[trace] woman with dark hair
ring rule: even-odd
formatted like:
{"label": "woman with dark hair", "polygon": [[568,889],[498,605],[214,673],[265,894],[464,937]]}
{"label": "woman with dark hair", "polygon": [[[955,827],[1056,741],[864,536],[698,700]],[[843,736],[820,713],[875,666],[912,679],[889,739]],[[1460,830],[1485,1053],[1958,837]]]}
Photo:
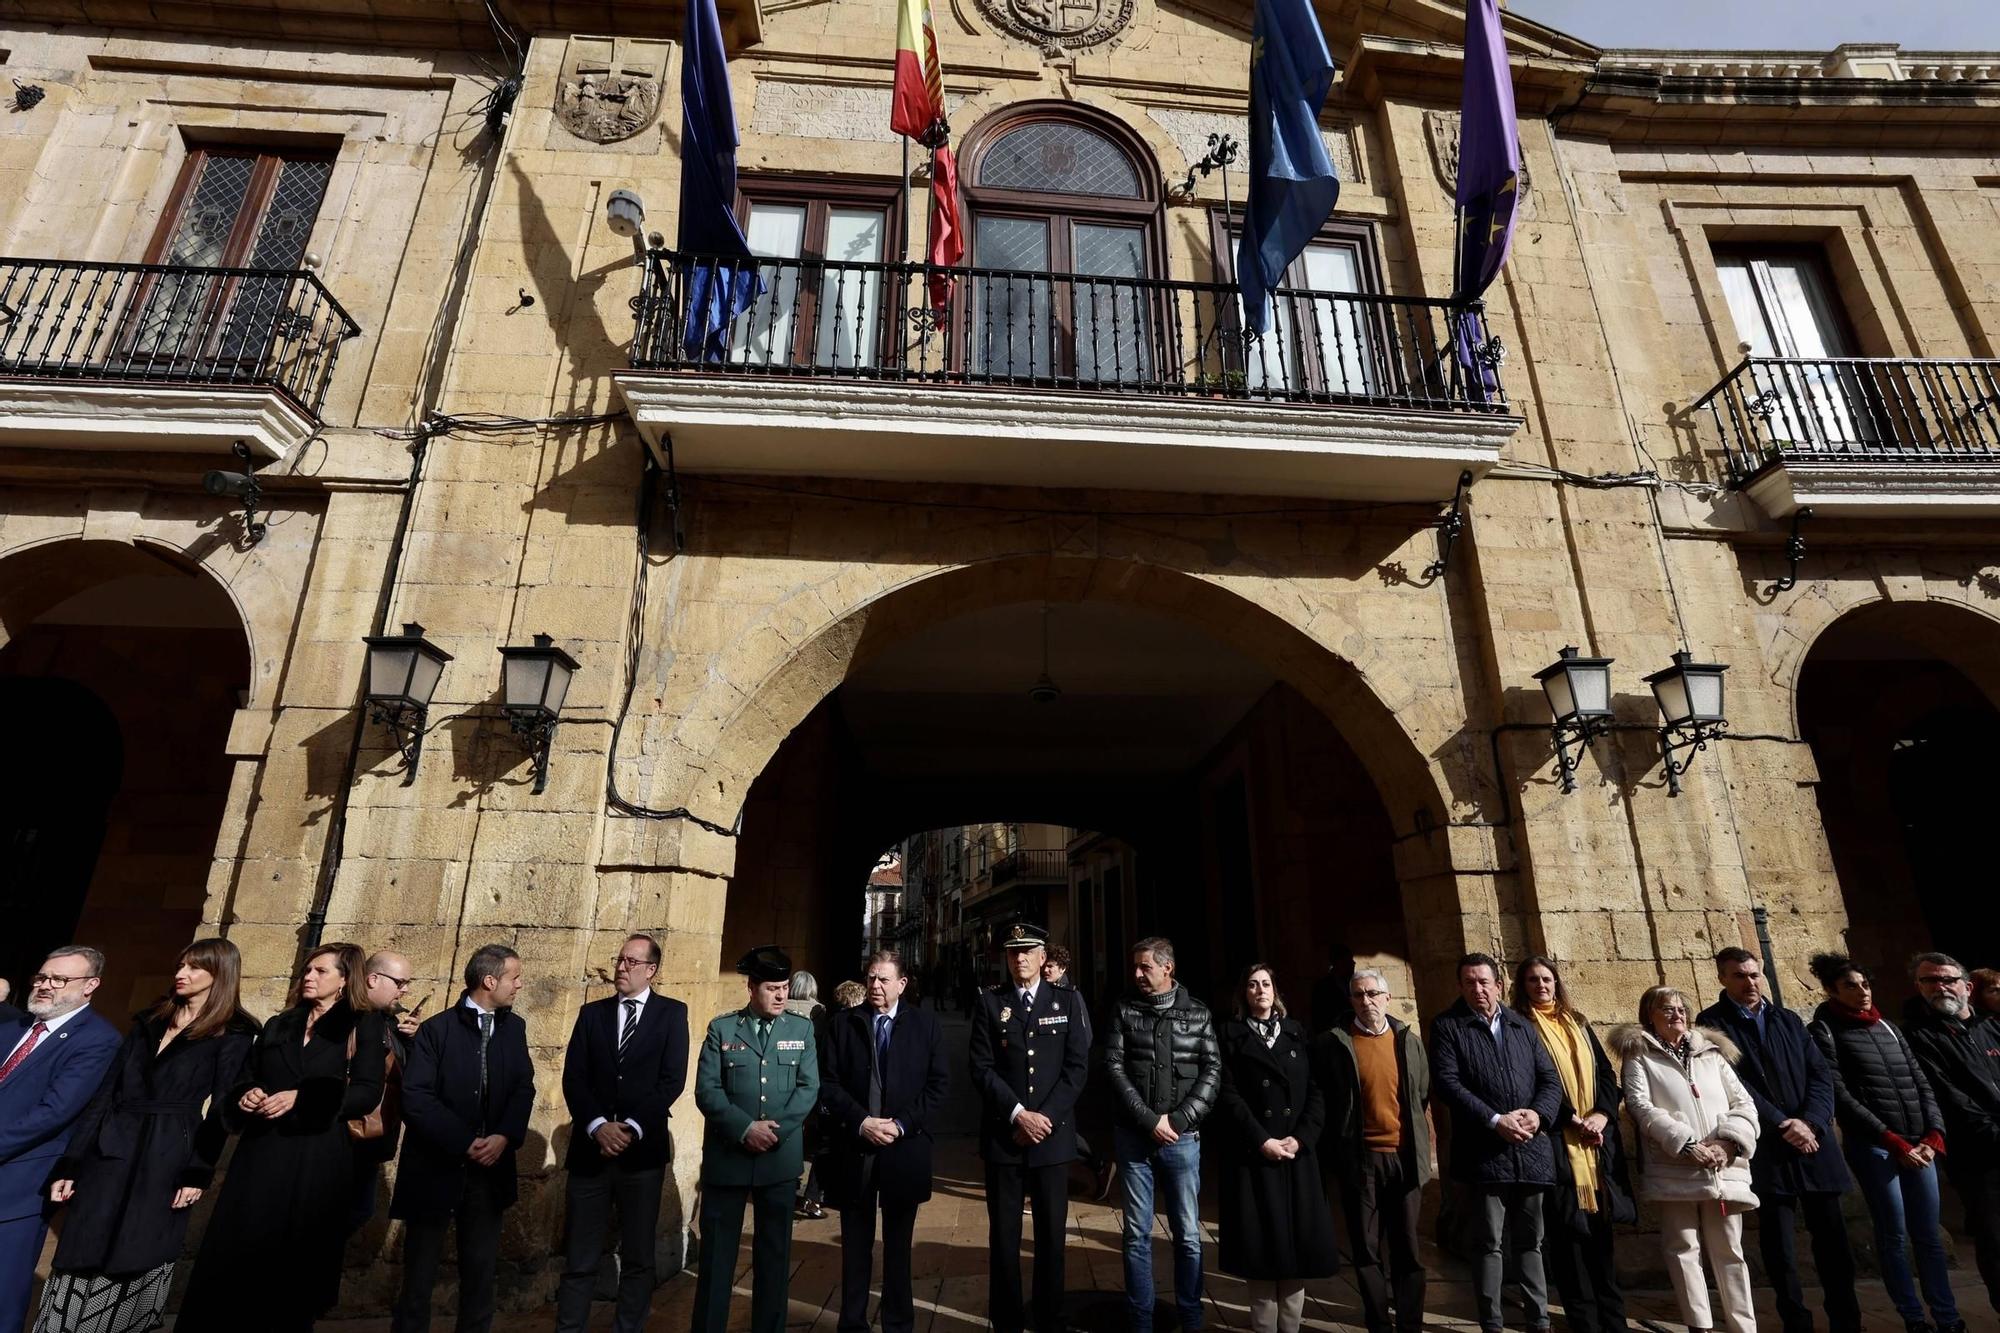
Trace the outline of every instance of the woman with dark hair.
{"label": "woman with dark hair", "polygon": [[259,1025],[239,1004],[241,965],[237,947],[223,938],[198,940],[182,951],[171,993],[138,1016],[50,1176],[49,1199],[63,1208],[60,1240],[33,1333],[142,1333],[160,1326],[176,1263],[182,1253],[191,1207],[209,1186],[228,1136],[222,1112],[255,1040]]}
{"label": "woman with dark hair", "polygon": [[2000,969],[1988,968],[1978,968],[1969,973],[1972,986],[1972,998],[1975,1014],[2000,1018]]}
{"label": "woman with dark hair", "polygon": [[347,1121],[367,1116],[382,1101],[388,1013],[369,1008],[362,950],[353,944],[328,944],[311,951],[290,994],[288,1008],[266,1023],[240,1076],[223,1102],[226,1123],[242,1136],[204,1237],[176,1326],[177,1333],[235,1333],[248,1327],[275,1333],[307,1330],[337,1300],[355,1163],[355,1146]]}
{"label": "woman with dark hair", "polygon": [[1534,955],[1518,966],[1512,1002],[1539,1037],[1555,1065],[1565,1095],[1557,1115],[1540,1130],[1552,1139],[1557,1182],[1545,1205],[1544,1260],[1561,1295],[1571,1328],[1580,1333],[1623,1333],[1628,1326],[1624,1298],[1616,1276],[1613,1249],[1613,1223],[1637,1221],[1627,1182],[1618,1122],[1623,1090],[1605,1051],[1585,1017],[1572,1007],[1560,972],[1553,960]]}
{"label": "woman with dark hair", "polygon": [[[1895,1307],[1912,1333],[1935,1326],[1939,1333],[1961,1333],[1964,1328],[1951,1290],[1940,1222],[1940,1202],[1935,1159],[1945,1151],[1942,1114],[1907,1038],[1874,1007],[1871,975],[1846,955],[1828,953],[1814,956],[1809,966],[1827,993],[1809,1029],[1833,1070],[1836,1112],[1844,1153],[1868,1205],[1881,1277]],[[1907,1246],[1914,1244],[1918,1269],[1913,1277]]]}
{"label": "woman with dark hair", "polygon": [[1269,966],[1258,962],[1245,970],[1235,993],[1235,1017],[1224,1022],[1218,1035],[1223,1072],[1213,1125],[1223,1159],[1219,1267],[1246,1280],[1250,1288],[1252,1329],[1259,1333],[1295,1333],[1302,1318],[1305,1280],[1333,1276],[1339,1267],[1331,1214],[1320,1178],[1316,1154],[1326,1105],[1311,1075],[1308,1036],[1302,1024],[1288,1017]]}

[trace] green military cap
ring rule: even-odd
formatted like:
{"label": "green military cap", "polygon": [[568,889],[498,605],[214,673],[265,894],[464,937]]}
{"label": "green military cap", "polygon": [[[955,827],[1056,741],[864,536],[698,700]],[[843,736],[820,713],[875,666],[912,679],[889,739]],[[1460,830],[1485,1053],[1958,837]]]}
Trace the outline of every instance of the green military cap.
{"label": "green military cap", "polygon": [[738,972],[758,982],[788,981],[792,975],[791,959],[776,945],[766,945],[754,948],[744,955],[735,968]]}

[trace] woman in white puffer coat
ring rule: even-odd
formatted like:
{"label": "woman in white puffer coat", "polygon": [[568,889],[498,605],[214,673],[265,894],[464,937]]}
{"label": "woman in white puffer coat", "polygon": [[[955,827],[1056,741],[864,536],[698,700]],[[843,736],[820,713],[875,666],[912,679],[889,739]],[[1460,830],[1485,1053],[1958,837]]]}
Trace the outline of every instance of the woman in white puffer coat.
{"label": "woman in white puffer coat", "polygon": [[1705,1250],[1714,1269],[1727,1327],[1734,1333],[1754,1333],[1757,1327],[1749,1272],[1742,1247],[1742,1213],[1757,1207],[1748,1163],[1754,1152],[1759,1128],[1755,1106],[1732,1067],[1740,1055],[1731,1041],[1717,1031],[1691,1028],[1692,1007],[1681,991],[1665,986],[1649,989],[1641,999],[1638,1024],[1613,1029],[1610,1044],[1623,1060],[1622,1087],[1642,1148],[1637,1195],[1658,1207],[1664,1254],[1683,1318],[1691,1332],[1714,1329],[1702,1259]]}

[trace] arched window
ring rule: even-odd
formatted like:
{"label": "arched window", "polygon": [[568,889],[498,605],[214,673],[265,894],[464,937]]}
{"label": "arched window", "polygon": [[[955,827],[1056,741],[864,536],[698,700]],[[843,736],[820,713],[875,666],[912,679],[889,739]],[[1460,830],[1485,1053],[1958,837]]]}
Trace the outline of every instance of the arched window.
{"label": "arched window", "polygon": [[995,378],[1061,382],[1142,382],[1154,378],[1158,322],[1145,281],[1157,272],[1159,171],[1137,136],[1115,121],[1067,104],[1029,104],[1004,111],[969,135],[965,176],[971,238],[972,277],[967,348],[969,370]]}

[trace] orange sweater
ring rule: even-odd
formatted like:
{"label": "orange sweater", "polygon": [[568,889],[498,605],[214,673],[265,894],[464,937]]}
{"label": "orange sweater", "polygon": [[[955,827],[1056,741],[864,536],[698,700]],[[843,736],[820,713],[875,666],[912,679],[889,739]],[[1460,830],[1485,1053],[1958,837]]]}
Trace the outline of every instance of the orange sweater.
{"label": "orange sweater", "polygon": [[1399,1069],[1395,1033],[1389,1028],[1379,1035],[1370,1035],[1350,1026],[1360,1088],[1363,1140],[1368,1150],[1395,1151],[1400,1149],[1402,1140]]}

